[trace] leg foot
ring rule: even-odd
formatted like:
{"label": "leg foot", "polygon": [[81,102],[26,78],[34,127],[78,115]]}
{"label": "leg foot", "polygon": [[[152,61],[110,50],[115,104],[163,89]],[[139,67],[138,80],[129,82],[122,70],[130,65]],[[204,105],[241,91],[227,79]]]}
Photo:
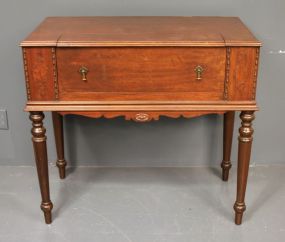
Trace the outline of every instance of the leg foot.
{"label": "leg foot", "polygon": [[47,224],[51,224],[52,220],[52,216],[51,211],[53,207],[53,204],[50,202],[42,202],[41,206],[41,210],[44,212],[45,222]]}
{"label": "leg foot", "polygon": [[64,146],[63,127],[63,121],[62,117],[59,113],[55,112],[52,112],[53,123],[55,139],[57,154],[57,159],[56,164],[59,170],[59,175],[61,179],[64,179],[66,175],[65,168],[66,170],[66,161],[64,157]]}
{"label": "leg foot", "polygon": [[229,175],[229,171],[232,166],[231,162],[227,161],[225,161],[223,160],[221,165],[222,169],[222,180],[224,181],[228,181]]}
{"label": "leg foot", "polygon": [[236,225],[240,225],[242,222],[242,220],[243,214],[246,209],[245,203],[240,203],[236,202],[234,205],[235,215],[235,223]]}
{"label": "leg foot", "polygon": [[223,142],[223,160],[221,164],[222,172],[222,180],[224,181],[228,181],[229,173],[229,171],[232,166],[230,159],[231,157],[231,152],[232,142],[234,123],[234,119],[235,113],[236,112],[232,111],[224,114]]}
{"label": "leg foot", "polygon": [[33,126],[31,131],[35,157],[36,165],[41,194],[42,199],[41,208],[44,213],[46,223],[48,224],[52,223],[51,212],[53,206],[50,198],[49,186],[48,163],[47,154],[46,141],[46,137],[45,135],[46,131],[43,125],[44,116],[43,112],[30,112],[30,118]]}
{"label": "leg foot", "polygon": [[60,179],[64,179],[66,176],[66,167],[65,169],[66,165],[66,161],[64,160],[60,160],[58,159],[56,163],[57,166],[59,170],[59,173]]}
{"label": "leg foot", "polygon": [[249,166],[251,150],[253,135],[252,121],[254,120],[254,111],[243,111],[240,115],[241,120],[242,120],[240,129],[239,130],[240,135],[239,136],[238,159],[238,163],[237,186],[237,192],[236,201],[234,205],[235,215],[235,223],[238,225],[242,223],[242,218],[243,214],[246,209],[245,201],[245,196],[248,174]]}

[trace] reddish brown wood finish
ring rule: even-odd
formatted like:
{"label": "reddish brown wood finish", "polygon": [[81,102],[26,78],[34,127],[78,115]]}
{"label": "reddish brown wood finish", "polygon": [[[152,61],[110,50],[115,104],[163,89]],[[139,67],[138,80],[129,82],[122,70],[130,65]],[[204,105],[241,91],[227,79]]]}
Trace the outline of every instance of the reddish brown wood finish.
{"label": "reddish brown wood finish", "polygon": [[257,73],[259,54],[259,48],[238,47],[234,48],[231,48],[230,53],[230,66],[232,66],[229,71],[228,92],[228,100],[255,100],[256,85],[257,77]]}
{"label": "reddish brown wood finish", "polygon": [[49,17],[32,33],[20,44],[23,46],[58,46],[62,47],[79,46],[208,46],[260,46],[260,42],[255,38],[239,18],[235,17],[175,17],[165,16],[159,17],[155,16],[151,17],[145,17],[141,16],[133,17],[120,16],[116,17]]}
{"label": "reddish brown wood finish", "polygon": [[235,224],[240,225],[242,221],[242,217],[245,210],[246,210],[246,206],[244,200],[245,200],[245,196],[247,181],[249,166],[253,136],[252,136],[254,131],[252,127],[252,121],[255,119],[254,112],[251,111],[241,112],[240,117],[242,121],[239,131],[240,136],[239,137],[238,162],[237,188],[237,196],[236,201],[234,205],[235,215]]}
{"label": "reddish brown wood finish", "polygon": [[[236,214],[235,224],[240,224],[245,207],[244,201],[253,131],[251,127],[254,111],[258,110],[255,98],[260,43],[237,17],[52,17],[46,19],[39,27],[22,42],[28,101],[24,110],[31,112],[30,118],[33,122],[33,141],[42,196],[42,207],[47,223],[51,223],[51,214],[52,204],[49,197],[48,176],[45,131],[42,122],[44,116],[42,111],[52,111],[57,149],[57,164],[62,179],[65,175],[65,166],[62,121],[61,115],[71,114],[82,115],[94,118],[104,117],[111,118],[122,116],[127,120],[142,122],[157,120],[162,116],[174,118],[183,117],[189,118],[212,113],[224,114],[224,149],[222,165],[223,173],[223,180],[227,180],[231,164],[230,158],[234,117],[234,111],[241,111],[242,126],[240,130],[238,160],[238,174],[237,197],[234,207]],[[202,74],[194,71],[200,65],[203,69]],[[89,70],[82,73],[78,72],[83,66]]]}
{"label": "reddish brown wood finish", "polygon": [[[132,111],[121,113],[123,112],[97,112],[91,111],[93,112],[83,111],[65,111],[61,112],[60,113],[60,114],[65,115],[71,114],[75,115],[79,115],[94,118],[114,118],[123,116],[126,120],[132,120],[138,122],[145,122],[154,120],[158,120],[162,116],[173,118],[178,118],[182,117],[187,118],[192,118],[208,114],[212,114],[212,112],[208,111],[201,111],[197,112],[193,111],[189,112],[174,112],[176,111],[168,112],[158,112],[148,111],[138,112],[140,111],[132,112]],[[213,113],[218,114],[222,114],[225,112],[221,111],[216,111]]]}
{"label": "reddish brown wood finish", "polygon": [[[112,48],[58,48],[57,53],[58,77],[60,100],[100,100],[100,92],[108,95],[109,100],[115,100],[122,94],[124,100],[128,99],[127,93],[141,93],[145,96],[161,93],[160,99],[168,100],[168,95],[162,95],[165,93],[176,93],[175,99],[182,99],[186,97],[190,100],[222,100],[224,95],[224,88],[226,51],[225,48],[200,48],[182,47],[178,48],[172,47],[148,48],[144,47],[120,48]],[[89,70],[86,76],[87,80],[83,81],[79,69],[84,66]],[[197,66],[201,66],[203,71],[201,80],[197,80],[195,69]],[[130,96],[132,99],[137,98]]]}
{"label": "reddish brown wood finish", "polygon": [[30,112],[30,119],[32,122],[33,127],[31,131],[33,137],[32,138],[34,149],[35,158],[37,169],[38,176],[40,187],[42,199],[41,208],[44,213],[46,223],[49,224],[52,222],[52,217],[51,212],[53,205],[50,199],[49,188],[48,164],[47,154],[46,141],[46,137],[45,135],[46,131],[43,125],[44,114],[41,112]]}
{"label": "reddish brown wood finish", "polygon": [[143,110],[154,111],[158,112],[161,111],[178,111],[185,112],[208,111],[212,113],[216,111],[220,111],[251,110],[257,111],[258,109],[255,101],[240,101],[236,102],[220,101],[186,101],[180,100],[174,101],[140,100],[136,100],[132,101],[63,101],[37,102],[33,101],[27,103],[25,111],[36,111],[40,110],[47,111],[103,111],[121,111],[123,115],[124,112],[133,111],[139,111]]}
{"label": "reddish brown wood finish", "polygon": [[223,181],[228,181],[229,173],[229,171],[232,165],[231,162],[231,155],[232,141],[234,124],[234,120],[235,112],[233,111],[229,111],[231,112],[227,112],[224,114],[224,118],[223,137],[223,160],[221,164],[222,170],[222,177]]}
{"label": "reddish brown wood finish", "polygon": [[[259,48],[251,47],[219,48],[195,48],[191,47],[163,48],[148,48],[144,47],[138,48],[102,48],[102,55],[96,56],[100,50],[85,48],[53,48],[39,47],[37,48],[24,48],[24,59],[26,74],[27,97],[30,105],[37,101],[50,101],[54,100],[73,101],[90,101],[94,100],[101,101],[143,101],[147,100],[156,101],[212,101],[225,100],[230,105],[234,103],[246,101],[255,101],[256,83],[259,52]],[[91,72],[87,74],[88,81],[83,81],[78,69],[85,64],[89,67]],[[194,68],[200,64],[204,69],[201,80],[196,80]],[[119,57],[115,54],[116,50],[120,53]],[[125,54],[128,58],[121,58]],[[70,58],[70,62],[63,61]],[[230,68],[230,66],[237,66],[237,68]],[[92,53],[88,55],[89,49]],[[46,65],[43,60],[47,60]]]}
{"label": "reddish brown wood finish", "polygon": [[56,164],[59,170],[59,174],[61,179],[64,179],[65,177],[65,173],[66,161],[64,157],[64,143],[63,124],[63,119],[61,115],[57,112],[52,112],[53,123],[55,140],[57,153],[57,159]]}
{"label": "reddish brown wood finish", "polygon": [[55,54],[53,48],[43,47],[36,47],[38,48],[31,47],[23,48],[23,55],[25,72],[27,93],[27,99],[35,101],[48,101],[56,99],[56,91],[57,87],[55,82],[56,80],[56,75]]}

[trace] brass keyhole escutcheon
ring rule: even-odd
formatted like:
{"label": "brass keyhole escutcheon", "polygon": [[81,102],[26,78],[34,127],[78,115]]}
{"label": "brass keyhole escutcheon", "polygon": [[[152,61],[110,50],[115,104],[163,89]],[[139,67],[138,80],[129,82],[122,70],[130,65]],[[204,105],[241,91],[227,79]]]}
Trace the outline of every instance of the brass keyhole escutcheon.
{"label": "brass keyhole escutcheon", "polygon": [[196,78],[197,80],[201,80],[202,78],[202,73],[204,72],[204,68],[203,70],[202,66],[199,65],[194,69],[196,73]]}
{"label": "brass keyhole escutcheon", "polygon": [[87,67],[82,66],[79,70],[79,74],[80,73],[82,77],[82,81],[87,81],[87,74],[89,71]]}

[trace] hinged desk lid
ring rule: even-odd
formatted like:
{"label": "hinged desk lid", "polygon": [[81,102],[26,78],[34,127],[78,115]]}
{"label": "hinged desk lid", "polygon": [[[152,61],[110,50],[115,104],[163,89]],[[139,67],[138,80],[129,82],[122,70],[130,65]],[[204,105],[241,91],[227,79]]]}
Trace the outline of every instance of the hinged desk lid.
{"label": "hinged desk lid", "polygon": [[56,46],[63,47],[76,46],[80,47],[91,46],[260,46],[261,44],[251,33],[238,17],[174,17],[166,16],[164,17],[50,17],[45,19],[21,44],[21,46]]}

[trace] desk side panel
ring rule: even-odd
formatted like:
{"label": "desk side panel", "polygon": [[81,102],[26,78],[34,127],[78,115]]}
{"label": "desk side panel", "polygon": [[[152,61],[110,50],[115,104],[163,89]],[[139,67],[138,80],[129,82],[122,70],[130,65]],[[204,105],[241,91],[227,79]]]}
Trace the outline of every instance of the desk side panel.
{"label": "desk side panel", "polygon": [[25,73],[27,96],[28,101],[51,101],[56,100],[57,96],[57,75],[56,66],[55,49],[48,47],[24,47],[23,50],[23,57]]}
{"label": "desk side panel", "polygon": [[259,47],[230,47],[230,58],[228,78],[228,85],[227,89],[228,95],[228,100],[233,101],[246,101],[255,100],[256,92],[256,87],[258,67],[259,55]]}

